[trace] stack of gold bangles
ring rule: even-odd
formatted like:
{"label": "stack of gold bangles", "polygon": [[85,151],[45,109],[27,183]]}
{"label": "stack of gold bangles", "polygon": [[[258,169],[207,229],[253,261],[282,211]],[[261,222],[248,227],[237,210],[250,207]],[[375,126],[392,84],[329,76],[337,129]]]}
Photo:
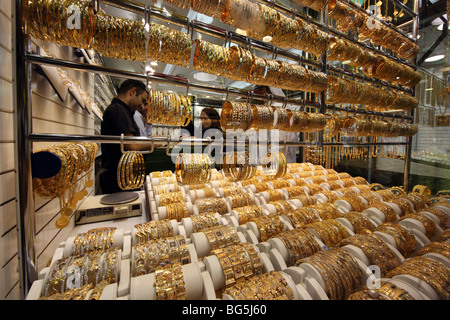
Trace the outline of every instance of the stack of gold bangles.
{"label": "stack of gold bangles", "polygon": [[227,204],[224,198],[209,198],[205,199],[197,199],[195,203],[198,209],[199,214],[209,213],[213,213],[217,212],[222,215],[226,213],[228,209],[227,208]]}
{"label": "stack of gold bangles", "polygon": [[154,272],[157,266],[177,263],[186,264],[190,262],[190,257],[185,237],[179,234],[178,236],[168,237],[138,243],[134,247],[134,253],[131,270],[133,277]]}
{"label": "stack of gold bangles", "polygon": [[179,184],[185,185],[200,184],[208,183],[211,178],[211,161],[210,157],[206,154],[197,154],[195,153],[191,154],[183,153],[178,155],[175,165],[175,175]]}
{"label": "stack of gold bangles", "polygon": [[288,210],[280,212],[279,213],[279,214],[284,215],[286,215],[289,219],[294,228],[301,228],[312,223],[322,221],[320,217],[315,210],[314,210],[310,208],[299,208],[295,210]]}
{"label": "stack of gold bangles", "polygon": [[43,293],[43,297],[49,297],[55,294],[65,292],[71,289],[73,282],[68,280],[74,276],[79,280],[79,289],[88,284],[96,285],[102,281],[106,281],[110,283],[118,282],[118,262],[120,258],[118,248],[111,248],[106,250],[98,250],[87,253],[83,255],[71,256],[67,258],[63,258],[53,262],[44,284]]}
{"label": "stack of gold bangles", "polygon": [[366,286],[363,290],[355,292],[348,297],[348,300],[415,300],[409,292],[400,288],[396,285],[390,282],[384,281],[380,281],[380,288],[374,288],[368,289]]}
{"label": "stack of gold bangles", "polygon": [[298,260],[312,255],[322,249],[319,244],[315,239],[312,233],[305,229],[297,228],[292,230],[286,231],[279,233],[271,238],[277,238],[281,240],[285,246],[288,251],[289,257],[288,266],[293,266]]}
{"label": "stack of gold bangles", "polygon": [[394,239],[396,243],[398,249],[403,256],[406,257],[413,253],[416,248],[416,241],[414,236],[410,231],[400,224],[390,222],[386,222],[379,225],[374,231],[377,231],[391,235]]}
{"label": "stack of gold bangles", "polygon": [[350,235],[347,229],[337,221],[333,219],[328,219],[317,222],[311,223],[304,226],[304,228],[308,229],[313,229],[326,246],[329,248],[337,247],[339,245],[340,241],[345,239]]}
{"label": "stack of gold bangles", "polygon": [[294,294],[281,273],[274,271],[269,273],[265,273],[251,277],[245,280],[235,284],[224,290],[223,295],[229,295],[237,300],[291,300],[294,298]]}
{"label": "stack of gold bangles", "polygon": [[428,253],[436,253],[444,256],[448,259],[450,259],[450,242],[430,242],[419,250],[417,253],[417,256],[422,256]]}
{"label": "stack of gold bangles", "polygon": [[181,219],[189,216],[188,205],[184,202],[177,202],[175,203],[167,204],[166,207],[166,211],[167,219],[173,219],[180,223]]}
{"label": "stack of gold bangles", "polygon": [[394,269],[387,273],[386,277],[391,278],[396,275],[405,274],[413,276],[429,284],[443,299],[448,300],[450,299],[449,283],[450,283],[450,274],[447,267],[442,263],[434,259],[421,256],[416,256],[405,261]]}
{"label": "stack of gold bangles", "polygon": [[211,251],[211,254],[217,256],[225,277],[225,287],[229,287],[234,284],[242,281],[252,276],[262,274],[262,265],[256,250],[250,243],[246,242],[245,243],[237,244],[217,249]]}
{"label": "stack of gold bangles", "polygon": [[201,230],[206,236],[211,250],[216,250],[214,249],[223,248],[232,245],[240,243],[239,237],[238,236],[237,231],[234,227],[230,226],[224,226],[220,225],[222,226],[217,226],[206,229]]}
{"label": "stack of gold bangles", "polygon": [[397,267],[400,263],[397,258],[391,250],[376,234],[372,233],[368,234],[356,234],[353,236],[348,237],[342,240],[339,244],[340,247],[347,245],[353,245],[361,249],[367,257],[372,264],[377,265],[380,269],[382,276],[385,276],[387,272]]}
{"label": "stack of gold bangles", "polygon": [[145,162],[144,158],[142,154],[136,151],[128,151],[123,153],[119,162],[117,170],[117,180],[119,187],[123,190],[129,190],[136,189],[141,187],[145,179]]}
{"label": "stack of gold bangles", "polygon": [[267,176],[270,179],[275,179],[279,178],[284,177],[287,171],[287,162],[285,156],[282,152],[273,152],[268,154],[262,159],[261,163],[263,170],[263,175]]}
{"label": "stack of gold bangles", "polygon": [[218,218],[215,213],[211,212],[212,213],[204,213],[197,215],[195,215],[191,216],[191,219],[194,233],[204,229],[206,229],[221,225],[220,224],[220,222]]}
{"label": "stack of gold bangles", "polygon": [[260,238],[262,242],[263,242],[275,235],[283,231],[284,227],[284,223],[279,218],[279,216],[275,215],[270,215],[268,216],[262,216],[251,219],[250,222],[254,222],[256,225],[260,233]]}
{"label": "stack of gold bangles", "polygon": [[345,218],[352,224],[355,233],[363,233],[366,231],[364,230],[374,231],[375,227],[370,221],[367,217],[360,212],[356,211],[351,211],[344,214],[342,214],[339,216]]}
{"label": "stack of gold bangles", "polygon": [[142,223],[135,225],[136,232],[135,234],[139,242],[147,241],[159,238],[165,238],[163,237],[173,236],[173,228],[172,223],[169,219],[160,220],[156,221],[153,220],[148,222]]}
{"label": "stack of gold bangles", "polygon": [[357,262],[354,257],[343,249],[338,248],[324,251],[320,251],[308,257],[299,260],[295,263],[298,265],[305,263],[311,264],[321,275],[328,289],[328,295],[331,300],[339,300],[346,299],[348,296],[361,288],[362,273]]}
{"label": "stack of gold bangles", "polygon": [[114,243],[114,232],[116,231],[116,227],[105,227],[103,228],[97,228],[88,230],[86,233],[81,233],[77,234],[73,242],[72,255],[78,255],[97,250],[103,250],[108,249],[112,247]]}
{"label": "stack of gold bangles", "polygon": [[407,59],[414,57],[419,52],[419,47],[412,40],[390,28],[383,22],[374,20],[372,16],[362,10],[355,10],[340,0],[330,0],[328,3],[329,16],[336,21],[339,28],[346,31],[351,30],[357,31],[363,36],[370,39],[375,45],[380,46],[380,45],[397,53],[401,57]]}
{"label": "stack of gold bangles", "polygon": [[239,220],[239,224],[244,224],[248,222],[252,219],[254,218],[263,216],[264,214],[261,206],[257,205],[250,205],[246,206],[240,207],[232,209],[238,214]]}
{"label": "stack of gold bangles", "polygon": [[332,75],[328,75],[327,102],[330,103],[349,103],[366,105],[369,109],[378,111],[393,110],[401,110],[408,111],[417,107],[418,103],[417,98],[401,93],[377,88],[373,86],[345,78],[341,79]]}
{"label": "stack of gold bangles", "polygon": [[149,123],[179,126],[185,126],[189,124],[189,122],[193,120],[193,111],[190,98],[187,96],[179,95],[175,93],[162,92],[151,89],[148,96],[149,106],[148,121]]}
{"label": "stack of gold bangles", "polygon": [[432,239],[436,232],[437,227],[435,222],[427,216],[421,213],[415,212],[411,213],[408,213],[401,217],[399,221],[401,221],[408,218],[417,220],[418,221],[424,226],[425,230],[425,234],[428,239]]}
{"label": "stack of gold bangles", "polygon": [[226,180],[233,182],[246,180],[250,179],[255,176],[257,170],[256,161],[253,161],[248,152],[234,152],[230,153],[226,153],[223,155],[222,168],[221,172]]}
{"label": "stack of gold bangles", "polygon": [[175,263],[162,266],[160,265],[156,267],[155,274],[155,281],[154,285],[156,290],[157,300],[186,300],[186,290],[185,286],[184,275],[181,263],[175,262]]}

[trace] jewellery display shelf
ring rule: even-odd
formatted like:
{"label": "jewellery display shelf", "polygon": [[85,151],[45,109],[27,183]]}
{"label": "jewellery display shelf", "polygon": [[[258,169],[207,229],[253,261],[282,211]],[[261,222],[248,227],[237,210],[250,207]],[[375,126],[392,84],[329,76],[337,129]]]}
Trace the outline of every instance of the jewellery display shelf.
{"label": "jewellery display shelf", "polygon": [[[295,229],[289,217],[283,214],[277,216],[277,211],[289,205],[294,209],[305,207],[299,197],[290,199],[288,193],[284,192],[284,201],[281,207],[266,199],[260,192],[252,192],[254,185],[242,186],[241,182],[226,182],[216,171],[213,179],[201,189],[196,189],[191,186],[179,186],[184,192],[185,196],[181,202],[195,208],[197,199],[201,201],[207,187],[216,191],[208,196],[217,199],[225,199],[225,188],[235,188],[253,195],[252,203],[262,207],[263,216],[274,216],[281,221],[282,229],[263,242],[260,229],[255,222],[240,223],[238,213],[230,206],[229,195],[227,201],[227,212],[223,214],[215,213],[217,224],[235,229],[240,243],[249,243],[256,251],[261,262],[263,273],[280,272],[291,289],[295,300],[329,300],[330,290],[316,267],[307,262],[291,265],[289,250],[276,234]],[[208,239],[202,230],[193,232],[191,219],[199,215],[198,211],[190,210],[189,214],[179,221],[166,219],[164,207],[157,207],[154,192],[160,184],[160,178],[155,178],[151,172],[146,178],[145,194],[143,207],[150,210],[151,221],[167,220],[172,226],[173,236],[182,236],[186,241],[189,254],[189,262],[182,265],[187,300],[195,300],[234,299],[225,293],[222,297],[219,293],[226,287],[224,270],[217,256],[211,253],[211,247]],[[106,286],[100,298],[106,300],[157,299],[154,272],[132,277],[133,262],[136,252],[135,246],[139,243],[136,231],[136,225],[148,220],[145,213],[142,218],[133,218],[121,225],[114,231],[112,245],[119,249],[118,269],[119,281]],[[419,211],[430,218],[435,225],[435,233],[431,238],[427,238],[425,226],[419,221],[411,218],[399,220],[404,213],[399,206],[391,202],[386,202],[395,212],[397,222],[414,236],[415,250],[406,257],[399,253],[401,249],[392,235],[378,231],[373,232],[387,247],[400,264],[407,259],[415,256],[423,247],[437,239],[450,224],[443,225],[439,218],[425,207]],[[415,300],[436,300],[441,298],[434,288],[416,277],[406,274],[400,274],[388,279],[383,277],[381,281],[387,281],[408,292]],[[368,267],[373,264],[363,251],[355,245],[349,244],[341,247],[354,258],[361,272],[361,283],[366,284],[373,275]],[[346,230],[348,238],[355,235],[355,226],[344,215],[355,210],[350,203],[342,199],[342,193],[337,188],[335,192],[337,199],[333,203],[342,215],[334,219]],[[359,197],[367,207],[361,212],[375,228],[388,219],[379,209],[372,207],[363,196]],[[64,240],[55,252],[51,264],[60,259],[69,257],[73,253],[75,235]],[[39,280],[34,282],[27,299],[38,299],[42,295],[51,265],[40,273]],[[450,269],[450,260],[443,255],[435,252],[423,255],[440,262]],[[329,250],[316,230],[306,227],[312,234],[314,239],[322,250]],[[312,195],[319,204],[328,203],[326,193],[318,192]],[[450,219],[450,208],[445,206],[437,206],[446,216]],[[324,176],[331,172],[309,164],[320,175],[320,170]],[[279,181],[288,181],[291,186],[295,186],[293,179],[279,179]],[[99,226],[97,224],[83,226],[84,230]],[[314,183],[305,180],[305,189]],[[355,184],[354,191],[361,192]],[[103,222],[101,226],[108,226],[108,222]],[[285,191],[283,188],[271,190]],[[89,291],[85,299],[89,299]],[[411,209],[415,206],[410,202]]]}
{"label": "jewellery display shelf", "polygon": [[[22,164],[17,170],[19,195],[18,208],[19,249],[21,278],[22,287],[26,292],[37,275],[35,264],[36,256],[34,244],[34,216],[33,207],[30,159],[32,153],[31,143],[36,142],[90,141],[100,143],[140,143],[167,142],[167,151],[172,143],[193,143],[197,141],[204,145],[211,144],[209,139],[179,139],[171,137],[142,138],[138,137],[92,136],[73,135],[43,134],[33,132],[31,124],[31,79],[32,65],[37,64],[45,66],[56,66],[73,70],[167,84],[189,88],[195,88],[219,94],[242,96],[242,92],[229,88],[224,89],[211,86],[190,83],[184,79],[162,74],[146,75],[96,65],[79,63],[31,54],[27,49],[28,36],[23,32],[23,8],[20,0],[15,3],[15,54],[16,75],[15,98],[16,105],[24,106],[17,109],[17,127],[18,141],[16,153],[20,158],[18,162]],[[274,59],[278,56],[290,59],[313,68],[317,68],[326,73],[331,72],[359,79],[407,93],[413,92],[413,90],[326,64],[326,53],[320,62],[295,54],[291,52],[249,37],[244,37],[234,32],[223,32],[218,28],[172,16],[165,15],[152,8],[147,8],[124,1],[101,1],[101,2],[140,14],[144,13],[161,20],[185,26],[191,34],[196,31],[222,38],[225,37],[225,41],[233,42],[272,54]],[[344,108],[333,105],[326,105],[323,92],[317,102],[306,99],[291,99],[275,96],[251,95],[252,98],[258,98],[306,107],[314,108],[320,112],[331,110],[348,112],[349,108]],[[297,13],[287,8],[271,2],[271,5],[280,11],[313,24],[322,30],[332,33],[352,41],[345,33]],[[404,144],[407,148],[404,174],[405,188],[408,189],[409,159],[410,155],[409,148],[410,140],[404,143],[383,142],[375,143],[365,143],[365,145],[379,145]],[[351,112],[382,117],[393,117],[408,121],[414,118],[409,115],[394,115],[389,112],[379,112],[355,109]],[[323,138],[319,137],[317,142],[291,141],[283,142],[285,146],[297,146],[320,145]],[[408,63],[371,46],[371,50],[403,64]],[[267,194],[263,193],[254,198],[255,203],[267,201]],[[96,7],[101,3],[97,0]],[[190,210],[195,211],[194,205]],[[125,251],[122,249],[122,258]],[[324,16],[322,20],[327,21]]]}

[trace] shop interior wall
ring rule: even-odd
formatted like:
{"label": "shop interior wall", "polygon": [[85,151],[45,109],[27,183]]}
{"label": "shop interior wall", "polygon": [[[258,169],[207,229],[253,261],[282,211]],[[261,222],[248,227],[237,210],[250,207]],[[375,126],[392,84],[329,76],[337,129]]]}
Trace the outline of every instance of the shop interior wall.
{"label": "shop interior wall", "polygon": [[[14,124],[12,54],[12,41],[11,31],[12,25],[10,1],[0,1],[0,58],[0,114],[0,173],[0,278],[0,300],[20,299],[20,287],[18,265],[18,252],[16,216],[17,203],[15,189],[16,172],[14,158],[15,143]],[[82,134],[90,135],[94,134],[94,116],[83,109],[69,93],[65,101],[61,100],[47,79],[37,71],[33,69],[32,84],[32,132],[37,133]],[[64,241],[74,226],[74,218],[72,215],[71,224],[63,230],[55,228],[55,222],[59,216],[59,202],[58,198],[50,199],[45,199],[35,195],[36,247],[37,267],[39,271],[48,265],[56,248]],[[69,76],[80,82],[82,88],[93,98],[94,90],[93,74],[66,70]],[[83,61],[74,54],[74,48],[62,47],[53,44],[45,43],[44,45],[51,54],[59,58],[77,61]],[[33,151],[38,151],[53,143],[33,143]],[[92,194],[93,188],[87,191]]]}

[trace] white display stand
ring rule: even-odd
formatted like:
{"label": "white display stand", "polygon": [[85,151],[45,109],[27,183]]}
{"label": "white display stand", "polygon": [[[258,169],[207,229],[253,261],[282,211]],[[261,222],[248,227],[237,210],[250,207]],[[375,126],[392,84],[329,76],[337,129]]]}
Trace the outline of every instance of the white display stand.
{"label": "white display stand", "polygon": [[407,284],[424,295],[427,299],[425,300],[441,300],[441,298],[437,292],[429,284],[422,280],[413,276],[406,274],[402,274],[400,275],[396,275],[392,277],[393,282],[394,281],[400,281]]}
{"label": "white display stand", "polygon": [[380,279],[383,281],[387,281],[397,286],[397,287],[406,291],[416,300],[431,300],[428,296],[423,293],[419,291],[413,286],[412,286],[407,282],[402,281],[402,278],[398,279],[395,277],[390,279],[384,278]]}
{"label": "white display stand", "polygon": [[[182,270],[184,275],[184,279],[186,294],[186,300],[215,299],[215,293],[212,297],[210,293],[214,293],[214,288],[208,288],[213,282],[203,281],[208,275],[201,271],[196,263],[190,263],[182,266]],[[130,291],[130,300],[155,300],[157,299],[155,283],[155,273],[148,274],[131,278]]]}

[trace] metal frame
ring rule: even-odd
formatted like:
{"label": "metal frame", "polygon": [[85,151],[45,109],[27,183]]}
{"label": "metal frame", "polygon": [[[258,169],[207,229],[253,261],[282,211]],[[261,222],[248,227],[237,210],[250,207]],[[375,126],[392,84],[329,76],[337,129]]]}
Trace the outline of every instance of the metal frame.
{"label": "metal frame", "polygon": [[[62,135],[33,133],[32,127],[31,84],[32,64],[43,64],[68,68],[75,70],[145,80],[150,78],[145,75],[105,67],[48,58],[30,54],[27,49],[28,39],[22,25],[22,0],[12,0],[14,21],[13,40],[14,45],[13,64],[14,77],[15,134],[16,148],[15,152],[16,170],[17,222],[18,236],[18,250],[21,296],[25,298],[32,284],[37,278],[36,236],[34,204],[32,185],[31,158],[33,142],[86,141],[105,143],[152,143],[157,142],[178,143],[190,143],[213,144],[209,139],[175,139],[170,137],[160,138],[101,136]],[[243,95],[240,91],[188,83],[186,79],[160,74],[150,76],[152,80],[180,86],[195,87],[217,93]],[[274,47],[251,39],[251,44],[254,48],[268,52],[276,52],[291,59],[320,68],[322,72],[337,71],[326,65],[326,55],[319,64],[284,50],[274,51]],[[322,92],[319,103],[303,100],[296,100],[273,96],[271,100],[317,108],[321,111],[330,110],[348,111],[348,109],[335,106],[329,106],[325,104],[325,96]],[[363,143],[370,146],[381,145],[407,145],[407,152],[404,174],[406,189],[409,175],[409,165],[411,153],[411,139],[405,143]],[[230,36],[230,34],[224,34],[209,26],[173,18],[177,22],[205,32],[211,32],[215,35]],[[361,145],[361,143],[323,143],[323,136],[316,142],[285,142],[281,145],[287,146],[330,145]],[[114,0],[106,0],[102,2],[114,5],[124,4],[127,10],[144,12],[144,8],[125,2]],[[352,110],[352,112],[399,118],[407,120],[413,120],[413,116],[402,116],[385,113]],[[248,38],[232,33],[233,40],[241,43],[248,44]],[[263,1],[269,2],[282,12],[288,10],[272,1]],[[307,20],[321,28],[328,30],[327,26],[312,20]],[[417,36],[418,16],[414,17],[414,31]],[[254,95],[254,98],[268,99],[268,96]],[[418,0],[415,0],[415,11],[418,12]],[[308,19],[291,11],[289,12],[303,19]],[[367,47],[382,54],[387,55],[383,52],[373,48]],[[326,11],[321,18],[326,21]],[[337,30],[328,29],[332,32],[340,34]],[[266,140],[258,143],[267,143]],[[354,40],[342,34],[342,36]],[[244,143],[252,144],[244,140]],[[162,17],[167,20],[167,16]]]}

